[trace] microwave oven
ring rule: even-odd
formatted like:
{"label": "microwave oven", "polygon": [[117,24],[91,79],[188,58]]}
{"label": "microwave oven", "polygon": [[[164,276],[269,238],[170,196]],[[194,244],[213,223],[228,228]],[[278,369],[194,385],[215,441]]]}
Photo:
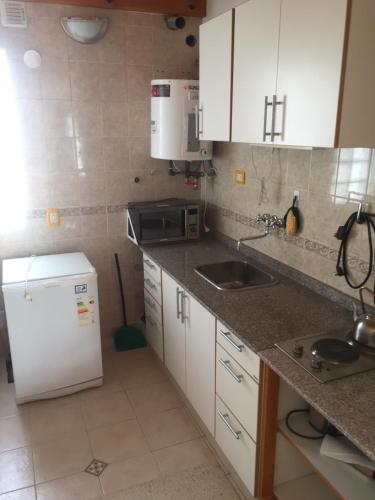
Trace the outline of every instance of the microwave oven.
{"label": "microwave oven", "polygon": [[128,204],[127,217],[127,234],[128,238],[138,245],[142,245],[182,241],[199,239],[200,229],[200,209],[199,202],[190,201],[176,198],[146,202],[131,202]]}

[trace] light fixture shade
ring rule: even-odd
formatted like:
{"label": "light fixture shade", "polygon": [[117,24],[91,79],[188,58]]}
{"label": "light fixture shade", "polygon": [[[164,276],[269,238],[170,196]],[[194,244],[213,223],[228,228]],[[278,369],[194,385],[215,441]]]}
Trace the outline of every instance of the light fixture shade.
{"label": "light fixture shade", "polygon": [[105,34],[107,30],[109,22],[108,23],[108,18],[102,18],[96,17],[92,18],[70,17],[63,17],[61,20],[61,24],[66,34],[71,38],[79,43],[88,44],[99,41]]}

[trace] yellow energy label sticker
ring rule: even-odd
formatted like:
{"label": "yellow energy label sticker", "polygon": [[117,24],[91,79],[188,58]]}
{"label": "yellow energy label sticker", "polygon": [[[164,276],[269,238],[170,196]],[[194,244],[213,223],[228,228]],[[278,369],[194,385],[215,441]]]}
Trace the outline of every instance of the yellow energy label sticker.
{"label": "yellow energy label sticker", "polygon": [[79,325],[82,326],[90,325],[95,323],[95,301],[94,297],[87,294],[83,294],[76,298],[77,308],[77,313],[79,321]]}

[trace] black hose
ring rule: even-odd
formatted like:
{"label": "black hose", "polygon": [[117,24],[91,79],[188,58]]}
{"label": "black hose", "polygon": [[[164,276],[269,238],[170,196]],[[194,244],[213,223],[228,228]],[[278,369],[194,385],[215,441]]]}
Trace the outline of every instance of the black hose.
{"label": "black hose", "polygon": [[[373,249],[372,230],[375,232],[375,225],[373,220],[374,214],[363,212],[360,213],[354,212],[348,218],[344,226],[340,226],[334,236],[341,241],[340,247],[338,253],[336,268],[336,274],[339,276],[344,276],[347,283],[352,289],[358,289],[365,285],[372,274],[374,253]],[[361,224],[366,222],[368,237],[369,261],[368,272],[363,280],[358,284],[356,284],[350,280],[347,262],[347,256],[348,242],[351,231],[355,223]]]}

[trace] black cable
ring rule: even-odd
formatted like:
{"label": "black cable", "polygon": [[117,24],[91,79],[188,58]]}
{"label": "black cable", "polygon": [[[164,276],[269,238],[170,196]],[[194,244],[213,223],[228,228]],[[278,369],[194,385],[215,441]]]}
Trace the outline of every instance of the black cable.
{"label": "black cable", "polygon": [[286,417],[286,427],[287,427],[289,431],[298,436],[307,439],[316,440],[324,438],[326,434],[324,433],[318,436],[310,436],[304,435],[294,430],[290,425],[289,420],[292,415],[298,413],[308,413],[310,409],[296,409],[298,410],[293,410],[288,413]]}
{"label": "black cable", "polygon": [[[334,236],[341,241],[340,247],[338,253],[336,268],[336,274],[339,276],[344,276],[347,283],[352,289],[358,289],[365,285],[372,273],[373,267],[373,261],[374,253],[373,249],[372,230],[375,232],[375,225],[373,220],[374,214],[363,212],[359,213],[355,212],[349,216],[344,226],[340,226]],[[368,235],[369,261],[368,271],[362,282],[358,284],[353,283],[350,279],[349,276],[347,261],[347,256],[348,242],[351,231],[355,223],[361,224],[366,222]]]}

